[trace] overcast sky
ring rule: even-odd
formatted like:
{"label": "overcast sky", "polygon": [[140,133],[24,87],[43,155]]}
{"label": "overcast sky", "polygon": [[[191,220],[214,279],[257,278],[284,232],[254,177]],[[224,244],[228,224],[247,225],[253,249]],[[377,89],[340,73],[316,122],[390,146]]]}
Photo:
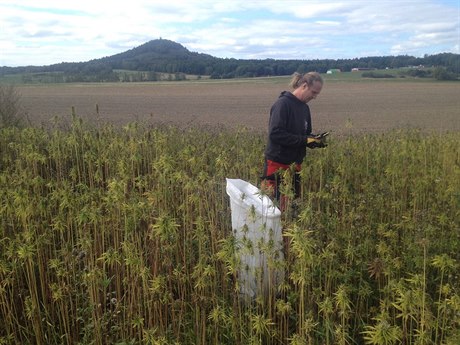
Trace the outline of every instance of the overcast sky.
{"label": "overcast sky", "polygon": [[217,57],[249,59],[334,59],[370,56],[409,55],[418,57],[445,52],[460,53],[460,0],[350,0],[340,1],[318,0],[291,1],[275,0],[183,0],[129,0],[125,1],[103,0],[14,0],[0,0],[0,66],[50,65],[55,63],[86,61],[119,53],[160,37],[178,42],[191,51],[209,54]]}

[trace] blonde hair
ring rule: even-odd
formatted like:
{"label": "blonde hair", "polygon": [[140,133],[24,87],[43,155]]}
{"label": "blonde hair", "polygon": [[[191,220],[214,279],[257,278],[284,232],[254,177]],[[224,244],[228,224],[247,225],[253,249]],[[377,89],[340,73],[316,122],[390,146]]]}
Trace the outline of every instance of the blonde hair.
{"label": "blonde hair", "polygon": [[291,88],[296,89],[305,83],[309,86],[310,86],[315,82],[319,82],[323,85],[323,80],[320,74],[316,72],[310,72],[303,74],[303,75],[295,71],[289,85]]}

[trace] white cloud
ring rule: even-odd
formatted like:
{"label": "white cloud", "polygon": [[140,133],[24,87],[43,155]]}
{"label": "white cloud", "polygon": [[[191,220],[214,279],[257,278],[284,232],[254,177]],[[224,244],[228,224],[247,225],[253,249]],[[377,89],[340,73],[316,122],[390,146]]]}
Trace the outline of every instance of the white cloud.
{"label": "white cloud", "polygon": [[400,54],[422,55],[428,53],[443,51],[458,52],[460,26],[458,14],[460,5],[458,1],[416,0],[401,0],[397,3],[355,0],[343,1],[275,1],[173,0],[169,1],[133,0],[125,2],[115,2],[106,0],[69,2],[53,0],[23,0],[19,2],[0,0],[0,65],[50,64],[63,61],[84,61],[121,52],[159,37],[174,40],[185,45],[188,49],[221,57],[256,58],[350,58],[372,53],[379,55]]}

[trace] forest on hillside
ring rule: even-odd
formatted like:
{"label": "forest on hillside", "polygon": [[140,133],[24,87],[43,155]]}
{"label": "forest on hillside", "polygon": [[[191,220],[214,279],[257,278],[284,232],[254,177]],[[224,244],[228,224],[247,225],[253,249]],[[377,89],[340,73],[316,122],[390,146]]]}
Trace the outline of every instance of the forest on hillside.
{"label": "forest on hillside", "polygon": [[35,74],[41,74],[44,81],[55,82],[81,82],[128,81],[153,81],[160,80],[162,74],[168,74],[172,80],[182,80],[187,75],[207,76],[213,79],[247,78],[254,77],[290,75],[295,72],[303,73],[310,71],[325,73],[331,69],[338,69],[346,73],[354,68],[367,69],[390,69],[406,67],[421,67],[434,68],[430,73],[414,72],[421,74],[413,76],[423,77],[428,76],[438,79],[457,79],[460,74],[460,54],[446,53],[416,57],[406,55],[396,56],[380,56],[345,59],[284,60],[270,59],[256,60],[225,58],[218,58],[210,55],[192,52],[176,42],[163,39],[150,41],[140,46],[119,54],[85,62],[66,62],[46,66],[0,67],[0,77],[15,74],[22,74],[25,82]]}

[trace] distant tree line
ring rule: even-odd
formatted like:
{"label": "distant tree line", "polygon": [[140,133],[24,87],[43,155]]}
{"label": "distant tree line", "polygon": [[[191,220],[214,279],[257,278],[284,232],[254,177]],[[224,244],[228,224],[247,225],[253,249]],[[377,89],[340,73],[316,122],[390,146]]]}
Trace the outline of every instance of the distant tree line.
{"label": "distant tree line", "polygon": [[[376,69],[397,68],[412,66],[424,66],[437,68],[435,75],[441,79],[456,79],[460,74],[460,54],[445,53],[434,55],[427,55],[419,58],[405,55],[399,56],[380,56],[349,59],[283,60],[268,59],[260,60],[251,60],[228,58],[218,58],[205,54],[191,52],[179,44],[168,40],[160,39],[148,42],[140,46],[119,54],[86,62],[74,63],[62,63],[46,66],[0,67],[0,76],[8,74],[23,73],[55,73],[55,78],[60,79],[64,82],[94,82],[121,81],[153,81],[158,80],[158,73],[165,73],[176,76],[172,80],[181,80],[183,74],[189,74],[219,79],[290,75],[295,72],[303,73],[310,71],[325,73],[330,69],[339,69],[344,72],[350,71],[354,68]],[[122,71],[139,72],[137,77],[131,73],[126,73]],[[56,77],[59,72],[62,76]]]}
{"label": "distant tree line", "polygon": [[442,66],[435,66],[437,67],[427,69],[418,67],[414,68],[404,69],[398,72],[397,75],[391,73],[387,73],[373,70],[374,71],[369,71],[363,72],[361,76],[364,78],[394,78],[399,77],[403,78],[407,76],[417,78],[433,78],[439,80],[458,80],[458,74],[451,72],[446,68]]}

